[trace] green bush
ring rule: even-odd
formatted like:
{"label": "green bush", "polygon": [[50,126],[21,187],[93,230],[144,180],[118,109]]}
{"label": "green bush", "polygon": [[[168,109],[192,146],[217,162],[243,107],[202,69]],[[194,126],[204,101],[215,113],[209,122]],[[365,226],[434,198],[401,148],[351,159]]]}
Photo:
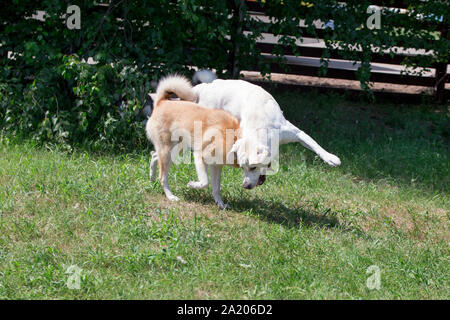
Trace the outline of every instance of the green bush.
{"label": "green bush", "polygon": [[[217,69],[220,76],[226,70],[230,59],[227,53],[233,48],[227,38],[231,24],[228,18],[232,9],[226,1],[215,2],[190,0],[180,2],[165,0],[141,1],[111,1],[108,7],[100,6],[94,1],[14,1],[5,4],[0,16],[2,21],[0,36],[0,123],[2,131],[34,137],[38,141],[55,141],[69,144],[86,141],[92,141],[134,146],[145,143],[141,122],[137,122],[136,111],[145,103],[151,82],[170,72],[179,72],[191,76],[191,66]],[[64,15],[68,6],[75,4],[81,8],[81,29],[71,29],[67,27]],[[44,21],[29,18],[38,10],[46,12]],[[86,63],[91,56],[96,64]]]}
{"label": "green bush", "polygon": [[[38,141],[54,140],[61,143],[81,142],[86,140],[93,141],[103,141],[109,143],[124,143],[131,144],[142,143],[141,123],[136,121],[135,111],[143,104],[150,89],[150,80],[148,75],[143,73],[127,62],[119,61],[113,64],[93,65],[82,62],[77,55],[66,55],[61,58],[60,64],[43,69],[37,74],[32,82],[23,88],[18,84],[3,84],[0,93],[4,115],[3,127],[6,131],[21,134],[31,135]],[[16,97],[19,91],[23,91],[23,97],[17,101]]]}

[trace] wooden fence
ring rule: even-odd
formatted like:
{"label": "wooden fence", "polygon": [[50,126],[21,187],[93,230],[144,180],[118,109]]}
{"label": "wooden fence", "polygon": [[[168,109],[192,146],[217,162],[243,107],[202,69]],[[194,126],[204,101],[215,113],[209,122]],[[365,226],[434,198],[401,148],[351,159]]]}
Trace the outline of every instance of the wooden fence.
{"label": "wooden fence", "polygon": [[[449,82],[450,78],[447,72],[447,67],[448,63],[440,63],[432,65],[434,76],[427,75],[421,76],[396,73],[376,72],[372,71],[370,81],[375,82],[430,87],[434,87],[435,98],[442,103],[448,99],[450,90],[445,90],[445,83]],[[271,58],[271,54],[277,46],[285,56],[295,56],[291,46],[277,44],[272,41],[268,42],[263,40],[256,44],[263,54],[267,54],[267,63],[270,64],[270,72],[276,73],[312,76],[318,76],[319,72],[319,66],[303,65],[300,63],[294,63],[295,59],[288,59],[286,67],[282,66]],[[388,54],[373,53],[371,63],[377,63],[395,65],[399,67],[404,60],[412,55],[411,53],[403,51],[392,56]],[[326,78],[357,80],[356,74],[356,70],[329,67],[325,77]],[[307,58],[321,58],[325,49],[324,48],[300,44],[297,47],[300,57]],[[245,5],[249,13],[264,18],[264,8],[255,0],[245,1]],[[447,37],[449,26],[437,23],[442,37]],[[342,53],[338,50],[331,50],[329,57],[332,59],[342,59]],[[406,1],[395,1],[393,5],[397,8],[407,8]],[[323,36],[324,29],[317,28],[316,35]],[[374,5],[382,5],[384,1],[370,1]],[[301,27],[304,35],[308,36],[308,29],[305,27]],[[260,71],[256,68],[247,71]],[[424,23],[424,28],[426,28],[428,23]],[[412,53],[418,55],[421,53]]]}
{"label": "wooden fence", "polygon": [[[268,35],[273,36],[271,41],[259,40],[255,45],[266,58],[271,73],[299,75],[318,77],[320,66],[316,65],[298,63],[295,58],[320,59],[323,55],[325,48],[298,43],[296,53],[291,46],[279,44],[272,40],[276,38],[270,33],[270,22],[265,15],[264,9],[258,0],[241,0],[241,4],[246,7],[248,13],[259,18],[268,25]],[[371,70],[370,82],[417,86],[433,88],[435,99],[442,103],[450,97],[450,90],[445,88],[445,84],[450,82],[450,78],[447,71],[448,62],[432,64],[432,72],[422,75],[401,74],[400,71],[402,62],[410,57],[423,54],[419,51],[412,52],[404,49],[394,55],[375,52],[372,55],[371,63],[379,63],[395,67],[398,72],[386,72]],[[324,77],[322,78],[353,80],[357,80],[356,68],[347,68],[337,67],[330,64]],[[438,21],[434,23],[417,21],[425,29],[440,30],[441,36],[447,38],[449,26]],[[400,0],[370,0],[372,5],[382,6],[388,2],[390,8],[406,9],[409,2]],[[239,48],[235,46],[234,51],[229,52],[231,73],[235,77],[239,74],[237,57],[239,53]],[[313,35],[306,26],[299,26],[304,36],[321,40],[326,31],[317,27]],[[329,50],[327,57],[336,61],[351,63],[351,61],[343,59],[341,49]],[[287,63],[282,65],[272,57],[275,49],[288,57]],[[96,8],[103,11],[108,8],[108,4],[100,4]],[[261,71],[255,65],[242,71]],[[236,31],[239,33],[251,31],[239,26]],[[235,13],[240,19],[243,12],[236,8]]]}

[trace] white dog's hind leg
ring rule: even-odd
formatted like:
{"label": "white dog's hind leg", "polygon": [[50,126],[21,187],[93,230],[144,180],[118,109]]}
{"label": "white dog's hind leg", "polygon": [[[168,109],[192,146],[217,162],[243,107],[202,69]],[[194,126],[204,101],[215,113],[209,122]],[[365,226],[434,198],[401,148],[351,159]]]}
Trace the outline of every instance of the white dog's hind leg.
{"label": "white dog's hind leg", "polygon": [[222,199],[220,195],[220,183],[222,167],[221,165],[210,165],[211,182],[213,198],[220,209],[228,209],[231,207],[227,204],[224,204]]}
{"label": "white dog's hind leg", "polygon": [[342,163],[339,158],[323,149],[317,142],[308,135],[293,125],[288,121],[286,121],[286,125],[282,127],[280,135],[280,144],[283,144],[293,142],[299,142],[305,147],[316,153],[324,162],[331,166],[338,166]]}
{"label": "white dog's hind leg", "polygon": [[151,151],[150,169],[150,179],[151,181],[155,181],[156,179],[156,171],[158,160],[158,156],[156,151]]}
{"label": "white dog's hind leg", "polygon": [[190,181],[187,185],[188,187],[198,189],[206,188],[209,185],[207,168],[203,160],[202,155],[202,151],[194,151],[194,158],[195,166],[198,178],[199,181]]}

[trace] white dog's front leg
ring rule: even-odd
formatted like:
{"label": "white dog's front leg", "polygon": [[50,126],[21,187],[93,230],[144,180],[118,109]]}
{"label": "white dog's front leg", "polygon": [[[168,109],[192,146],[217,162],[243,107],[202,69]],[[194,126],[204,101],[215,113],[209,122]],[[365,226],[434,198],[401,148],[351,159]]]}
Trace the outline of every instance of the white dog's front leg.
{"label": "white dog's front leg", "polygon": [[190,181],[187,185],[188,187],[198,189],[205,188],[209,185],[207,168],[203,160],[202,155],[202,151],[194,151],[194,158],[195,166],[198,178],[199,181]]}
{"label": "white dog's front leg", "polygon": [[210,165],[211,182],[213,198],[220,209],[228,209],[231,207],[227,204],[224,204],[222,199],[220,195],[220,183],[222,167],[221,165]]}
{"label": "white dog's front leg", "polygon": [[158,156],[156,151],[151,151],[150,169],[150,179],[151,181],[155,181],[156,179],[156,171],[158,160]]}
{"label": "white dog's front leg", "polygon": [[280,137],[280,144],[283,144],[293,142],[299,142],[305,147],[316,153],[324,162],[331,166],[338,166],[342,163],[339,158],[323,149],[317,142],[308,135],[293,125],[288,121],[286,121],[286,125],[282,127]]}

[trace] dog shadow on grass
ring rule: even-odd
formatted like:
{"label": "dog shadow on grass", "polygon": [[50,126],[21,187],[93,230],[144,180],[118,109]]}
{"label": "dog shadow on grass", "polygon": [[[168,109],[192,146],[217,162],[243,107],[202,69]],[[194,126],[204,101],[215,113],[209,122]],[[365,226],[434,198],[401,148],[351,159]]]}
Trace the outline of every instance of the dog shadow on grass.
{"label": "dog shadow on grass", "polygon": [[[337,213],[330,210],[325,210],[319,212],[309,208],[299,207],[288,207],[280,201],[268,201],[260,198],[254,199],[230,199],[224,198],[224,201],[230,205],[232,211],[249,214],[255,216],[261,220],[282,225],[291,228],[297,228],[300,226],[314,227],[332,229],[339,229],[347,231],[351,230],[350,226],[341,224],[337,217]],[[215,205],[214,201],[203,194],[195,191],[188,192],[184,194],[184,200],[191,202],[200,203],[208,205]]]}

